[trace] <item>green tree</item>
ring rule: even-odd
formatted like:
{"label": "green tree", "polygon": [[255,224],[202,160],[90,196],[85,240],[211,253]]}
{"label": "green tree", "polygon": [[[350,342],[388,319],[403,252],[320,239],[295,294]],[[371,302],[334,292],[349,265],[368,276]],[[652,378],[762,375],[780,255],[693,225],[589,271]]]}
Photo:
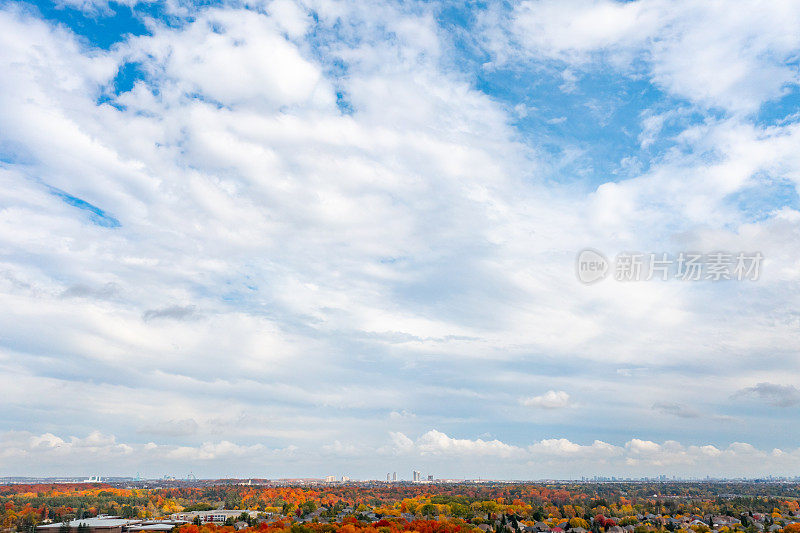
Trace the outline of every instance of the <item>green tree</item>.
{"label": "green tree", "polygon": [[428,503],[421,506],[418,510],[419,514],[423,516],[430,517],[435,516],[437,511],[436,506],[430,503]]}
{"label": "green tree", "polygon": [[194,504],[190,505],[184,507],[183,512],[199,511],[204,511],[213,510],[215,507],[207,503],[199,502]]}
{"label": "green tree", "polygon": [[311,500],[308,500],[302,503],[299,506],[302,516],[306,516],[311,513],[312,513],[317,509],[317,505],[315,501]]}

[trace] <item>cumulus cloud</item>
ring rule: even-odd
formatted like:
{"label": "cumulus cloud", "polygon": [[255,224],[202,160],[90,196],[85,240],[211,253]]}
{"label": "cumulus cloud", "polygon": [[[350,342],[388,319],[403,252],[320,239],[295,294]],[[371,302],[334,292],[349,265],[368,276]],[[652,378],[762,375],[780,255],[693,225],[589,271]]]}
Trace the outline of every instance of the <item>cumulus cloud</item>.
{"label": "cumulus cloud", "polygon": [[520,401],[523,406],[546,409],[559,409],[567,407],[570,405],[570,395],[564,391],[555,391],[551,390],[539,396],[530,397],[521,399]]}
{"label": "cumulus cloud", "polygon": [[224,468],[218,472],[253,472],[255,468],[288,475],[292,470],[281,470],[304,464],[325,469],[340,462],[360,471],[364,466],[372,464],[367,458],[409,466],[427,464],[447,469],[447,465],[456,465],[470,476],[490,470],[510,477],[527,479],[594,472],[616,475],[636,473],[640,475],[668,471],[683,475],[701,472],[719,475],[758,475],[766,471],[788,472],[800,466],[800,449],[781,449],[761,450],[747,443],[735,442],[725,447],[713,445],[685,445],[675,441],[657,442],[635,438],[618,445],[596,440],[588,444],[581,444],[565,438],[542,439],[526,446],[517,446],[497,440],[455,438],[436,430],[429,430],[414,440],[401,433],[390,433],[391,447],[373,447],[362,442],[335,440],[316,449],[292,444],[280,448],[268,447],[261,443],[239,444],[227,440],[201,441],[195,444],[139,443],[120,442],[116,437],[94,431],[83,437],[61,437],[51,433],[7,432],[0,436],[0,469],[21,472],[36,468],[52,468],[63,464],[92,465],[97,469],[119,468],[152,472],[154,468],[188,472],[213,464]]}
{"label": "cumulus cloud", "polygon": [[588,457],[599,458],[615,456],[621,454],[621,448],[596,439],[591,445],[581,445],[564,438],[553,439],[544,439],[529,446],[528,449],[532,455],[542,457]]}
{"label": "cumulus cloud", "polygon": [[401,433],[392,433],[392,438],[398,451],[405,453],[416,453],[422,455],[450,455],[457,456],[466,455],[508,457],[521,454],[523,449],[502,442],[496,439],[487,441],[479,438],[474,440],[453,438],[437,430],[430,430],[420,436],[417,440],[413,441]]}
{"label": "cumulus cloud", "polygon": [[[289,446],[280,449],[268,448],[262,444],[243,445],[224,440],[203,442],[196,445],[179,445],[148,442],[143,444],[119,442],[115,436],[94,431],[82,438],[76,437],[63,438],[50,433],[38,435],[27,432],[7,432],[0,435],[0,468],[5,472],[17,472],[34,471],[43,467],[62,474],[71,475],[85,475],[83,469],[95,467],[105,471],[114,468],[118,471],[137,469],[153,472],[154,467],[173,471],[177,468],[190,471],[197,462],[229,461],[228,466],[244,471],[243,466],[256,460],[279,461],[291,457],[297,447]],[[64,473],[65,465],[73,469]]]}
{"label": "cumulus cloud", "polygon": [[408,452],[413,450],[415,445],[411,439],[401,432],[390,432],[390,435],[393,445],[398,452]]}
{"label": "cumulus cloud", "polygon": [[144,60],[178,90],[184,93],[198,92],[214,100],[228,105],[247,104],[266,107],[300,104],[318,98],[329,105],[331,96],[318,66],[304,58],[296,46],[282,36],[280,30],[287,27],[293,35],[303,34],[302,13],[295,4],[276,2],[269,7],[283,18],[267,17],[249,10],[213,9],[204,12],[198,21],[176,30],[161,28],[156,37],[139,40],[139,46],[131,49],[131,60]]}
{"label": "cumulus cloud", "polygon": [[416,418],[415,414],[405,409],[398,411],[391,411],[389,414],[389,418],[394,421],[403,420],[408,420]]}
{"label": "cumulus cloud", "polygon": [[[482,461],[497,462],[502,461],[520,468],[525,464],[523,472],[537,472],[541,475],[543,466],[550,473],[553,466],[562,468],[566,461],[573,465],[573,473],[597,471],[598,467],[605,472],[656,472],[665,469],[676,472],[691,472],[701,468],[711,472],[760,472],[765,468],[788,471],[800,462],[800,449],[787,452],[780,450],[760,450],[746,443],[735,442],[726,447],[719,447],[712,445],[685,445],[675,441],[656,442],[644,439],[634,438],[618,446],[598,439],[589,444],[580,444],[565,438],[542,439],[525,447],[510,445],[497,440],[487,441],[480,439],[455,439],[437,430],[430,430],[414,441],[402,434],[391,434],[397,450],[413,457],[423,458],[432,454],[464,459],[480,456]],[[540,470],[530,470],[531,465],[538,466]],[[529,479],[537,477],[530,474]]]}
{"label": "cumulus cloud", "polygon": [[12,431],[0,434],[0,440],[3,444],[0,459],[6,469],[14,465],[14,460],[26,462],[29,469],[33,462],[39,460],[48,462],[68,460],[72,457],[80,461],[85,461],[95,455],[100,457],[115,458],[131,454],[135,449],[126,443],[118,443],[114,435],[106,435],[98,431],[94,431],[82,438],[73,436],[63,438],[50,433],[38,435],[22,431]]}

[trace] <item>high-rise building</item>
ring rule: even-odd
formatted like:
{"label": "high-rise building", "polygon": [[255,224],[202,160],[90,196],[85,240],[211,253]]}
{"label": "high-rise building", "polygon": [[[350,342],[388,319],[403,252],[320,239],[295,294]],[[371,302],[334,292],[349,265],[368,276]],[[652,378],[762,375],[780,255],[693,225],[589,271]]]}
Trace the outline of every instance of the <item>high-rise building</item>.
{"label": "high-rise building", "polygon": [[428,481],[434,481],[434,475],[430,474],[429,476],[428,474],[428,478],[427,476]]}
{"label": "high-rise building", "polygon": [[334,482],[336,478],[334,477],[336,476],[328,475],[330,476],[326,476],[325,481],[331,483],[329,482]]}
{"label": "high-rise building", "polygon": [[392,474],[392,481],[395,482],[397,481],[397,474],[398,473],[394,472]]}
{"label": "high-rise building", "polygon": [[341,479],[342,482],[346,482],[350,481],[350,478],[347,476],[342,476]]}
{"label": "high-rise building", "polygon": [[392,474],[388,473],[386,475],[386,481],[389,482],[391,481],[391,475]]}
{"label": "high-rise building", "polygon": [[421,480],[421,472],[414,470],[412,475],[414,483],[415,482],[417,482]]}

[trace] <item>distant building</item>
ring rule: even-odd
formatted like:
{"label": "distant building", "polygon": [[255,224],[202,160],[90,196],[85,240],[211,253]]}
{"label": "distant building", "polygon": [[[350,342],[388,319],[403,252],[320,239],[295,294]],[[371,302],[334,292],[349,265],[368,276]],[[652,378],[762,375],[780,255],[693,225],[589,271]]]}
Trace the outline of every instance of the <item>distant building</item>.
{"label": "distant building", "polygon": [[231,510],[215,509],[217,510],[199,511],[181,512],[170,515],[170,519],[192,522],[197,518],[202,522],[224,523],[228,518],[238,518],[242,513],[246,513],[252,518],[257,518],[258,511],[244,510]]}
{"label": "distant building", "polygon": [[151,532],[168,532],[178,525],[187,523],[183,520],[155,521],[151,520],[131,519],[122,519],[116,516],[101,515],[97,517],[91,518],[78,519],[66,522],[53,523],[39,526],[35,530],[40,533],[58,533],[62,527],[66,526],[72,531],[76,531],[79,526],[83,526],[87,528],[89,533],[118,533]]}
{"label": "distant building", "polygon": [[430,474],[429,476],[428,474],[428,478],[427,476],[428,481],[434,481],[434,475]]}
{"label": "distant building", "polygon": [[414,470],[412,473],[412,477],[414,482],[419,482],[421,479],[421,472]]}
{"label": "distant building", "polygon": [[342,476],[341,479],[342,482],[346,482],[350,481],[350,478],[347,476]]}
{"label": "distant building", "polygon": [[180,521],[180,523],[176,524],[168,522],[146,522],[139,524],[128,526],[127,530],[129,533],[168,532],[178,525],[186,522]]}
{"label": "distant building", "polygon": [[326,476],[325,481],[329,483],[331,482],[335,482],[336,479],[335,476]]}
{"label": "distant building", "polygon": [[391,481],[391,475],[392,474],[388,473],[386,475],[386,481],[389,482]]}
{"label": "distant building", "polygon": [[128,526],[142,522],[141,520],[135,520],[121,519],[117,517],[100,516],[95,518],[88,518],[44,525],[37,527],[37,531],[44,532],[58,532],[64,525],[72,529],[76,529],[80,526],[88,527],[91,533],[121,533],[127,530]]}
{"label": "distant building", "polygon": [[395,472],[393,472],[392,477],[392,481],[395,482],[397,481],[397,473]]}

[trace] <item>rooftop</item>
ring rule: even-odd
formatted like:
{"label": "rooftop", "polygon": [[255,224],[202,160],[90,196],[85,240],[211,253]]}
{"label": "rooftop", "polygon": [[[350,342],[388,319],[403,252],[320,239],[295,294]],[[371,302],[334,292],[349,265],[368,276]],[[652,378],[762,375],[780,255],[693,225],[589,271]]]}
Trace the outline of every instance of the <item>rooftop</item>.
{"label": "rooftop", "polygon": [[139,523],[143,520],[131,520],[118,518],[98,517],[93,518],[88,518],[78,519],[67,522],[54,523],[40,526],[38,527],[42,529],[55,529],[60,527],[65,524],[72,528],[76,528],[82,524],[93,528],[112,527],[116,527]]}

